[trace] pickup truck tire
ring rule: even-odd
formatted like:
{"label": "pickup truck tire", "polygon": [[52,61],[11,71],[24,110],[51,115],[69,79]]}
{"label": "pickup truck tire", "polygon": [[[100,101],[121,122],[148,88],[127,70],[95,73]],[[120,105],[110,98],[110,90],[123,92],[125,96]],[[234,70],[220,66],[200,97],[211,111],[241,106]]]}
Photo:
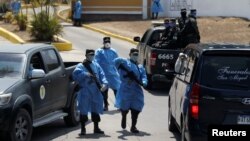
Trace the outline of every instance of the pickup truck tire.
{"label": "pickup truck tire", "polygon": [[10,133],[10,135],[11,141],[30,141],[31,139],[32,132],[33,128],[32,125],[32,121],[29,113],[24,109],[20,109],[14,119],[14,121],[11,126]]}
{"label": "pickup truck tire", "polygon": [[68,114],[68,116],[64,117],[64,121],[66,125],[71,127],[72,126],[77,126],[79,124],[80,118],[80,114],[77,108],[78,104],[77,97],[77,92],[75,91],[72,100],[71,98],[70,107],[66,110]]}
{"label": "pickup truck tire", "polygon": [[168,129],[169,131],[174,132],[178,131],[176,125],[175,126],[175,121],[172,115],[172,112],[170,107],[169,105],[168,114]]}
{"label": "pickup truck tire", "polygon": [[152,76],[149,74],[147,74],[148,83],[146,87],[147,90],[153,90]]}
{"label": "pickup truck tire", "polygon": [[181,125],[181,141],[187,141],[185,135],[186,128],[185,125],[185,119],[183,119]]}

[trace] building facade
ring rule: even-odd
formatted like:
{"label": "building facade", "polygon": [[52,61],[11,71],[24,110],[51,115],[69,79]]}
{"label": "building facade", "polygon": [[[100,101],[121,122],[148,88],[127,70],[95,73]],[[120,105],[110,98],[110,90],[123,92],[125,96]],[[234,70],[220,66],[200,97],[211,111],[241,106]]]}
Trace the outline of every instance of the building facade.
{"label": "building facade", "polygon": [[[197,10],[197,16],[224,16],[229,17],[233,16],[238,17],[242,17],[250,19],[250,0],[160,0],[161,4],[165,12],[159,13],[159,17],[176,17],[180,16],[180,8],[186,8],[189,10],[193,8]],[[83,8],[83,18],[87,19],[106,20],[123,20],[146,19],[150,18],[151,14],[151,0],[82,0]]]}
{"label": "building facade", "polygon": [[151,2],[151,0],[82,0],[83,10],[83,20],[85,19],[98,20],[125,20],[146,19],[148,18]]}
{"label": "building facade", "polygon": [[183,8],[191,9],[192,8],[197,9],[197,15],[200,16],[211,16],[234,17],[241,17],[245,18],[250,19],[250,0],[161,0],[161,2],[165,10],[160,16],[165,17],[176,17],[180,15],[180,9]]}

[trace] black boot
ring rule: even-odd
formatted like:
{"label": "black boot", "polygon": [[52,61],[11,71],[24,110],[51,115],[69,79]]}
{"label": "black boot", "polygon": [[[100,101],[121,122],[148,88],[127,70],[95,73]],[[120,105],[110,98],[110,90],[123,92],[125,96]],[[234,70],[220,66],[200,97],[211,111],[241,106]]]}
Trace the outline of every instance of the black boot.
{"label": "black boot", "polygon": [[136,127],[138,117],[139,113],[139,111],[133,110],[131,110],[131,111],[132,125],[130,131],[133,133],[139,133],[139,131]]}
{"label": "black boot", "polygon": [[152,13],[152,15],[151,19],[154,19],[154,13]]}
{"label": "black boot", "polygon": [[122,116],[121,125],[122,129],[125,129],[126,127],[126,118],[128,111],[124,111],[122,110],[121,112]]}
{"label": "black boot", "polygon": [[83,126],[83,124],[81,124],[81,134],[80,132],[79,136],[83,136],[87,134],[86,133],[85,122]]}
{"label": "black boot", "polygon": [[158,19],[158,13],[156,13],[155,19]]}
{"label": "black boot", "polygon": [[102,110],[107,111],[108,111],[108,105],[109,107],[108,98],[108,90],[105,91],[101,94],[103,94],[104,102],[104,109]]}
{"label": "black boot", "polygon": [[88,119],[87,115],[80,115],[81,129],[81,133],[80,131],[79,136],[81,136],[86,135],[86,131],[85,124],[88,120]]}
{"label": "black boot", "polygon": [[99,127],[98,122],[94,122],[94,133],[100,134],[104,134],[104,130],[103,132]]}

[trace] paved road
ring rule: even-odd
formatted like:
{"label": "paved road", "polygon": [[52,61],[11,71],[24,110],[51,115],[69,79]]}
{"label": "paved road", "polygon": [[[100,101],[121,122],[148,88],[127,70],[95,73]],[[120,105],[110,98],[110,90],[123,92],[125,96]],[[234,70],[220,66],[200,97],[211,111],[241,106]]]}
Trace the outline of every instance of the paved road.
{"label": "paved road", "polygon": [[[167,111],[168,101],[168,93],[166,89],[161,88],[160,90],[156,91],[148,91],[144,90],[145,98],[145,106],[143,112],[139,116],[137,128],[142,132],[137,135],[131,134],[129,131],[131,123],[130,117],[128,118],[127,125],[127,130],[122,130],[120,126],[121,115],[114,107],[114,97],[111,91],[109,93],[110,111],[104,113],[102,117],[102,121],[99,126],[105,131],[105,135],[93,135],[93,124],[89,123],[87,126],[87,135],[82,138],[77,137],[80,130],[80,126],[72,128],[66,128],[63,122],[63,120],[59,120],[51,124],[34,129],[34,133],[31,141],[42,141],[46,140],[63,141],[71,141],[83,139],[89,141],[100,139],[102,141],[115,141],[119,140],[140,141],[173,141],[180,140],[178,134],[173,134],[168,131],[167,126],[167,117],[168,109]],[[91,48],[95,49],[101,47],[102,43],[102,39],[104,35],[82,28],[73,27],[68,24],[64,24],[64,38],[72,42],[75,49],[72,54],[67,56],[67,53],[62,53],[67,59],[74,60],[82,60],[84,57],[84,52],[86,48]],[[118,52],[121,57],[128,57],[128,53],[130,48],[136,46],[132,44],[127,42],[112,38],[111,41],[112,45]]]}
{"label": "paved road", "polygon": [[3,37],[1,35],[0,37],[0,44],[6,44],[11,42],[9,41]]}

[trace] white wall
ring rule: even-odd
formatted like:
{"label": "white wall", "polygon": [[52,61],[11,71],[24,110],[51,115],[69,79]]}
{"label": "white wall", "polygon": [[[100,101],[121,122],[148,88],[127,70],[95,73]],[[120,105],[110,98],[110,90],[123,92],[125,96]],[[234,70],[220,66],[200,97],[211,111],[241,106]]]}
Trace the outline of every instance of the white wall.
{"label": "white wall", "polygon": [[250,19],[250,0],[161,0],[162,5],[165,10],[164,12],[159,15],[162,17],[175,17],[179,16],[180,11],[179,10],[184,7],[188,9],[192,8],[197,9],[197,16],[231,16],[242,17]]}

